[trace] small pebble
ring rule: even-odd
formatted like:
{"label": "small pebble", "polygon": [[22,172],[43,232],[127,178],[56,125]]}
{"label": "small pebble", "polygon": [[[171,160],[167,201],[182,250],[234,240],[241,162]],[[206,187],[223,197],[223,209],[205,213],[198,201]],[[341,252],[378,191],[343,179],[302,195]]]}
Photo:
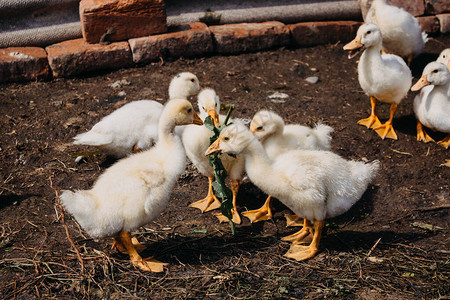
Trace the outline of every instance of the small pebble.
{"label": "small pebble", "polygon": [[319,80],[319,78],[315,76],[311,76],[313,77],[309,77],[305,79],[308,83],[314,84],[318,82]]}
{"label": "small pebble", "polygon": [[118,80],[111,84],[110,83],[110,87],[116,89],[126,85],[130,85],[131,84],[128,80],[124,79],[120,79],[122,80]]}
{"label": "small pebble", "polygon": [[122,91],[118,93],[118,96],[123,97],[127,96],[126,95],[126,92],[124,91]]}
{"label": "small pebble", "polygon": [[289,97],[290,96],[284,93],[276,92],[271,95],[267,97],[269,98],[272,99],[278,98],[279,99],[285,99]]}
{"label": "small pebble", "polygon": [[75,159],[75,163],[79,164],[82,160],[84,157],[82,156],[77,156]]}

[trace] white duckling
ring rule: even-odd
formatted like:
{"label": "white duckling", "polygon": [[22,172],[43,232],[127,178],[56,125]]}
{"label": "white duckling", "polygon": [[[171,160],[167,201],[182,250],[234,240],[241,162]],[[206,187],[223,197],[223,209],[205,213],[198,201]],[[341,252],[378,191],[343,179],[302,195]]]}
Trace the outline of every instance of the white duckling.
{"label": "white duckling", "polygon": [[[300,149],[311,150],[330,150],[331,134],[334,131],[332,127],[319,123],[313,128],[296,124],[292,124],[286,125],[281,117],[273,111],[261,110],[255,114],[250,124],[250,131],[262,144],[269,158],[274,159],[278,156],[290,150]],[[252,222],[254,222],[272,219],[271,204],[271,196],[269,195],[265,203],[261,208],[241,213]],[[287,215],[288,221],[288,225],[292,226],[295,222],[292,216]]]}
{"label": "white duckling", "polygon": [[[362,89],[370,98],[372,107],[371,114],[368,118],[358,121],[358,124],[374,129],[382,139],[386,138],[396,139],[398,138],[392,125],[394,115],[398,105],[408,92],[412,82],[412,78],[411,71],[403,60],[398,56],[391,54],[380,54],[382,37],[378,26],[374,24],[362,24],[358,30],[356,38],[352,41],[344,46],[344,50],[351,50],[348,58],[353,58],[358,53],[363,50],[358,66],[358,78]],[[390,111],[390,116],[387,122],[383,124],[380,123],[375,111],[377,99],[382,102],[391,104]]]}
{"label": "white duckling", "polygon": [[382,43],[382,50],[388,53],[395,54],[407,59],[409,65],[413,58],[415,56],[421,53],[427,40],[427,34],[423,32],[416,18],[405,10],[401,8],[389,4],[384,0],[374,0],[365,18],[365,23],[372,23],[377,25],[381,32],[383,40]]}
{"label": "white duckling", "polygon": [[[346,160],[329,151],[293,150],[280,155],[273,159],[269,158],[262,145],[250,132],[246,127],[240,124],[232,124],[224,129],[217,140],[207,150],[206,155],[216,152],[242,154],[245,158],[245,166],[248,177],[256,186],[266,193],[276,197],[299,216],[304,218],[304,227],[297,233],[284,238],[284,240],[293,241],[292,246],[285,256],[301,261],[313,257],[318,251],[318,247],[325,219],[334,217],[346,212],[360,199],[379,168],[379,162],[375,161],[368,164],[361,162]],[[299,245],[310,234],[314,235],[309,246]],[[310,221],[314,221],[314,231],[310,224]]]}
{"label": "white duckling", "polygon": [[435,142],[425,131],[422,125],[435,131],[443,132],[449,134],[443,139],[437,143],[447,149],[450,143],[450,72],[446,65],[438,62],[431,62],[426,66],[420,79],[411,89],[413,91],[421,90],[420,94],[415,97],[414,102],[414,110],[417,120],[417,140],[425,142]]}
{"label": "white duckling", "polygon": [[[200,209],[203,212],[211,211],[220,207],[221,203],[215,195],[213,189],[212,184],[215,178],[213,167],[209,165],[208,158],[204,154],[210,143],[210,138],[213,136],[213,132],[204,126],[190,126],[185,127],[182,137],[182,140],[188,157],[199,171],[203,175],[208,177],[209,185],[207,196],[203,199],[190,204],[189,206]],[[237,224],[241,224],[241,219],[237,211],[236,204],[236,199],[239,187],[244,171],[244,162],[242,156],[232,157],[224,154],[221,159],[223,165],[226,170],[231,181],[230,185],[233,196],[233,222]],[[219,115],[220,111],[220,100],[215,91],[209,87],[201,91],[198,95],[198,106],[200,118],[204,121],[207,116],[211,117],[216,127],[223,123],[227,116]],[[218,217],[221,222],[228,220],[221,214],[217,214]],[[236,122],[236,120],[230,120],[230,122]]]}
{"label": "white duckling", "polygon": [[450,68],[450,48],[446,48],[448,49],[444,49],[440,54],[437,60],[435,61],[442,63],[448,67],[449,70]]}
{"label": "white duckling", "polygon": [[[74,144],[96,146],[104,152],[119,158],[126,156],[131,153],[147,149],[154,145],[158,138],[158,123],[163,107],[162,103],[152,100],[141,100],[128,103],[106,116],[100,121],[94,125],[90,131],[78,135],[74,137]],[[175,76],[172,80],[169,87],[169,99],[186,99],[190,96],[196,95],[200,89],[198,78],[193,74],[186,71]]]}
{"label": "white duckling", "polygon": [[63,191],[60,197],[62,204],[67,211],[72,214],[84,230],[93,238],[101,238],[114,236],[115,246],[119,251],[129,254],[132,264],[145,271],[162,272],[165,264],[152,259],[144,259],[137,253],[136,246],[139,246],[138,242],[132,242],[130,232],[148,223],[157,217],[166,207],[171,193],[178,178],[184,169],[186,160],[184,148],[179,137],[173,133],[176,125],[203,124],[201,120],[194,111],[190,102],[184,99],[173,99],[166,104],[159,120],[159,138],[155,147],[120,160],[105,171],[97,180],[91,190]]}

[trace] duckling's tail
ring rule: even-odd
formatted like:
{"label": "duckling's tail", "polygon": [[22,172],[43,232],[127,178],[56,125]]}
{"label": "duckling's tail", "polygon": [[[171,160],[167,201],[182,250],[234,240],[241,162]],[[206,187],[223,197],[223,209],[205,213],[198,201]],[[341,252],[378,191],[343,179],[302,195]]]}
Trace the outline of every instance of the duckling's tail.
{"label": "duckling's tail", "polygon": [[[333,191],[333,196],[328,198],[327,209],[327,217],[329,218],[337,216],[347,211],[358,201],[359,201],[370,183],[375,177],[377,175],[380,165],[380,161],[376,160],[370,163],[365,163],[361,161],[348,161],[348,169],[350,173],[339,185],[345,187],[344,190],[335,189],[338,191]],[[345,167],[344,163],[341,167]]]}
{"label": "duckling's tail", "polygon": [[109,144],[113,141],[112,140],[111,136],[99,133],[91,130],[87,132],[79,134],[73,138],[74,140],[73,144],[78,145],[83,145],[100,146]]}
{"label": "duckling's tail", "polygon": [[380,166],[380,162],[379,160],[375,160],[369,163],[365,163],[358,161],[351,161],[351,168],[352,178],[359,181],[362,184],[359,186],[364,187],[364,191],[366,189],[368,185],[375,177],[378,173]]}
{"label": "duckling's tail", "polygon": [[90,195],[88,191],[79,190],[74,192],[68,190],[64,190],[60,196],[61,203],[65,210],[75,217],[79,224],[90,234],[91,234],[89,229],[93,219],[96,210],[95,199]]}
{"label": "duckling's tail", "polygon": [[331,142],[332,138],[330,134],[335,130],[331,127],[320,122],[318,122],[315,126],[313,130],[314,135],[315,135],[317,141],[317,145],[320,150],[330,150],[331,148]]}

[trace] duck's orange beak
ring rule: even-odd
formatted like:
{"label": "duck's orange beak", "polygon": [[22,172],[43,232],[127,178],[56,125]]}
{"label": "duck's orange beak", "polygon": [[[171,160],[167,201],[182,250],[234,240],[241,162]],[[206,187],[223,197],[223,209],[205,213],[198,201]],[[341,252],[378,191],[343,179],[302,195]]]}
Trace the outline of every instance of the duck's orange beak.
{"label": "duck's orange beak", "polygon": [[203,125],[203,121],[201,119],[197,114],[197,113],[194,112],[194,118],[192,123],[196,125]]}
{"label": "duck's orange beak", "polygon": [[217,139],[214,143],[210,145],[208,149],[206,150],[205,155],[209,155],[217,152],[220,153],[221,153],[220,143],[220,139]]}
{"label": "duck's orange beak", "polygon": [[209,110],[208,112],[208,116],[210,116],[213,122],[215,127],[219,127],[220,126],[219,117],[216,111],[214,110]]}
{"label": "duck's orange beak", "polygon": [[427,79],[427,75],[422,75],[418,82],[411,87],[411,91],[417,91],[430,84],[430,83]]}
{"label": "duck's orange beak", "polygon": [[358,36],[350,42],[346,44],[343,48],[343,50],[349,50],[350,52],[348,56],[349,60],[350,59],[356,56],[357,54],[365,49],[364,45],[361,42],[361,37]]}

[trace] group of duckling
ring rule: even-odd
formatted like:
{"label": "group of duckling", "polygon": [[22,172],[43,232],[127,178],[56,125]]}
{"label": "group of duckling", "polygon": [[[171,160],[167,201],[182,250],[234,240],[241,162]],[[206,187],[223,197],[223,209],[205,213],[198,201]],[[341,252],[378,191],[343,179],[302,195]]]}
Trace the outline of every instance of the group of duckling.
{"label": "group of duckling", "polygon": [[[169,86],[169,101],[164,105],[152,100],[141,100],[128,103],[104,118],[89,131],[75,136],[74,144],[95,146],[103,151],[120,159],[101,174],[90,190],[64,191],[60,196],[63,207],[73,215],[84,230],[93,238],[114,237],[113,247],[124,254],[128,254],[133,265],[145,271],[162,272],[166,264],[151,258],[142,258],[138,253],[145,248],[129,233],[152,221],[165,209],[177,180],[184,170],[187,156],[201,174],[209,179],[209,188],[205,198],[190,204],[204,212],[217,209],[222,205],[213,190],[214,171],[208,160],[208,155],[215,153],[234,154],[220,156],[229,177],[233,198],[232,221],[239,224],[241,219],[236,206],[236,197],[245,172],[253,184],[269,195],[262,208],[241,213],[252,222],[272,219],[271,197],[277,198],[296,214],[290,218],[292,224],[301,225],[301,230],[282,239],[293,243],[285,256],[301,261],[313,257],[317,252],[325,219],[345,213],[358,201],[378,172],[380,165],[378,159],[369,163],[345,159],[330,151],[332,127],[319,123],[313,128],[296,124],[285,125],[282,117],[272,111],[262,110],[254,115],[249,128],[239,119],[235,118],[223,129],[215,142],[211,144],[212,131],[202,125],[208,115],[218,128],[226,118],[220,114],[220,99],[212,88],[201,89],[198,78],[192,73],[184,72],[175,76]],[[407,64],[395,54],[380,54],[381,50],[391,51],[402,49],[399,53],[409,60],[421,51],[427,38],[421,32],[408,34],[417,41],[402,47],[396,45],[394,34],[386,33],[390,29],[386,20],[387,5],[384,0],[375,0],[368,15],[372,23],[363,24],[359,29],[356,38],[343,48],[348,50],[365,49],[358,65],[359,80],[362,88],[370,97],[372,105],[371,117],[357,122],[375,130],[382,138],[398,138],[392,127],[393,116],[398,105],[411,87],[412,76]],[[440,144],[447,148],[450,134],[449,68],[449,48],[440,54],[439,61],[431,63],[424,69],[423,76],[411,89],[421,91],[414,101],[414,110],[418,119],[418,139],[425,141],[433,140],[424,132],[422,126],[449,134]],[[385,124],[381,124],[375,112],[376,100],[391,104],[391,116]],[[408,25],[403,30],[414,31],[417,21],[408,19]],[[197,95],[198,116],[188,98]],[[397,20],[408,15],[405,11],[394,7]],[[218,214],[219,220],[228,220],[223,215]],[[393,41],[385,42],[384,37],[391,37]]]}

